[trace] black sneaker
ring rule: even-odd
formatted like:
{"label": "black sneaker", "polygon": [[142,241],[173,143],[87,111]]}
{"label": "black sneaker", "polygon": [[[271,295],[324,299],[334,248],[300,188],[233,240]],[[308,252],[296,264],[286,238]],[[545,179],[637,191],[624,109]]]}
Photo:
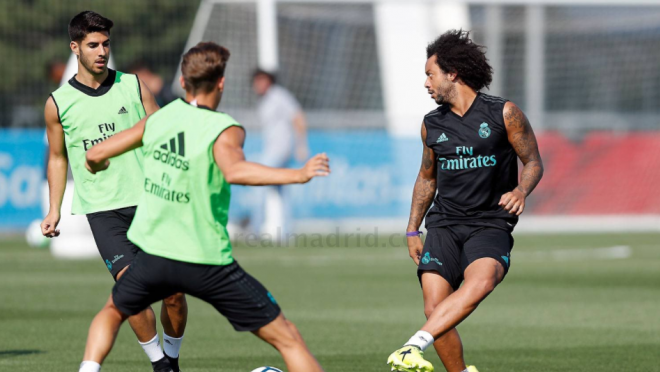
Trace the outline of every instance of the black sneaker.
{"label": "black sneaker", "polygon": [[168,356],[166,353],[165,356],[169,361],[171,367],[174,372],[181,372],[180,368],[179,367],[179,359],[177,356],[176,358]]}
{"label": "black sneaker", "polygon": [[[174,371],[167,357],[163,357],[163,358],[155,362],[152,362],[153,371],[156,372],[174,372]],[[178,372],[178,367],[177,370]]]}

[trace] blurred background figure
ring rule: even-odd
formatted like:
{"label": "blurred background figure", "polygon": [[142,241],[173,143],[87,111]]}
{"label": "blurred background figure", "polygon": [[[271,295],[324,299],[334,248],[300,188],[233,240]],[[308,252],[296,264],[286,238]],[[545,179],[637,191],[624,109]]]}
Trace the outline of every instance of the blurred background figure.
{"label": "blurred background figure", "polygon": [[159,106],[162,107],[177,98],[172,92],[169,84],[165,85],[163,78],[156,72],[152,70],[147,62],[143,60],[137,60],[131,63],[127,69],[128,73],[138,75],[141,80],[146,84],[154,96]]}
{"label": "blurred background figure", "polygon": [[46,75],[49,82],[52,83],[53,90],[59,86],[61,82],[65,72],[67,65],[65,61],[57,59],[53,59],[47,63],[46,68]]}
{"label": "blurred background figure", "polygon": [[[258,69],[253,72],[252,86],[253,90],[259,97],[257,105],[257,113],[262,135],[262,150],[259,161],[263,164],[272,167],[285,167],[293,160],[300,162],[305,161],[309,154],[307,139],[307,123],[300,104],[291,92],[276,83],[275,74],[264,70]],[[290,213],[285,190],[282,186],[277,187],[273,186],[255,189],[255,202],[250,221],[250,227],[253,233],[270,235],[274,241],[280,241],[290,228]]]}

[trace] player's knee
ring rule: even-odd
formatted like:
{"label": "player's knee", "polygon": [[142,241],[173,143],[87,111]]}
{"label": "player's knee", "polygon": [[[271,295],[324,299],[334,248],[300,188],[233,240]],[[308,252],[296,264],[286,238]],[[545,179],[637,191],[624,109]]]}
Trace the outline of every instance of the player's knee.
{"label": "player's knee", "polygon": [[437,305],[438,304],[432,303],[426,303],[424,306],[424,313],[427,318],[429,318],[435,309]]}
{"label": "player's knee", "polygon": [[186,306],[186,299],[184,294],[182,293],[177,293],[173,295],[164,299],[163,301],[164,305],[168,307],[169,308],[176,309],[180,309]]}
{"label": "player's knee", "polygon": [[103,311],[109,313],[113,316],[119,318],[123,321],[127,319],[129,316],[120,311],[115,305],[112,299],[112,297],[105,305],[103,309]]}

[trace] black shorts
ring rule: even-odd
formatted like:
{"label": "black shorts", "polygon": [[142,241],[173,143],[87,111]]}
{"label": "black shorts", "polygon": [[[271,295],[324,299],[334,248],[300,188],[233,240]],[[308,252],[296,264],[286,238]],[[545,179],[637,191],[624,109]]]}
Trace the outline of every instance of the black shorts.
{"label": "black shorts", "polygon": [[129,207],[119,209],[86,214],[99,252],[106,266],[115,280],[118,273],[131,263],[139,250],[140,249],[127,238],[127,232],[133,220],[136,211],[136,207]]}
{"label": "black shorts", "polygon": [[459,288],[466,268],[477,259],[489,257],[499,261],[505,269],[505,277],[510,267],[510,253],[513,247],[514,240],[510,233],[502,229],[481,226],[459,225],[452,225],[429,229],[418,268],[418,276],[421,282],[421,276],[424,271],[437,271],[455,290]]}
{"label": "black shorts", "polygon": [[135,315],[153,303],[180,292],[194,296],[210,304],[226,317],[237,331],[254,331],[272,322],[281,312],[274,298],[263,285],[243,270],[235,261],[228,265],[206,265],[182,262],[152,255],[140,250],[131,265],[114,286],[112,293],[114,304],[125,315]]}

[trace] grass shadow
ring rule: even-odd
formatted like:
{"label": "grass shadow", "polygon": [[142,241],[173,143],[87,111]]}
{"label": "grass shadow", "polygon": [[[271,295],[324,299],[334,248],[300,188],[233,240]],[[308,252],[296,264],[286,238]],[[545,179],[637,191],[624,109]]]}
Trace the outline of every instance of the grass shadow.
{"label": "grass shadow", "polygon": [[25,350],[0,350],[0,359],[2,359],[19,356],[36,354],[40,354],[45,353],[45,351],[39,350],[27,350],[23,349]]}

